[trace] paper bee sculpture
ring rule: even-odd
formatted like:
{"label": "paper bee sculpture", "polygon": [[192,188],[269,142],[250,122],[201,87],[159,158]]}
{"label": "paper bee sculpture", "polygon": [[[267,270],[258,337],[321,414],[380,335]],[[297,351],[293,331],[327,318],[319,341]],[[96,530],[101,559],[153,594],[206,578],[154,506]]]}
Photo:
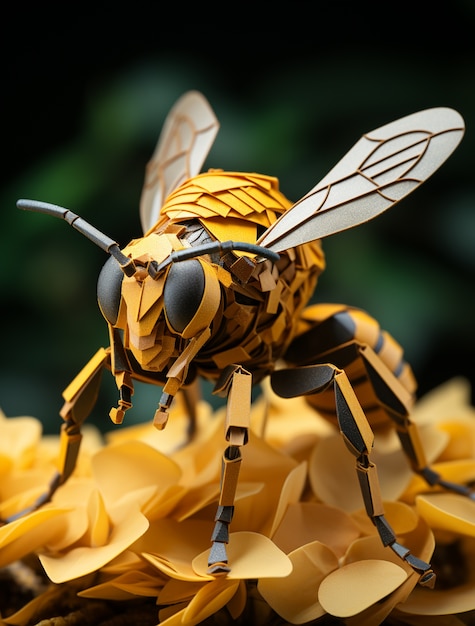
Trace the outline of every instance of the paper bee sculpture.
{"label": "paper bee sculpture", "polygon": [[376,468],[371,459],[374,426],[393,424],[411,468],[428,482],[474,499],[468,487],[450,483],[427,465],[418,432],[410,416],[415,390],[415,380],[398,344],[365,312],[345,305],[309,304],[324,264],[321,239],[372,219],[411,193],[449,157],[463,137],[464,123],[459,113],[447,107],[420,111],[365,134],[335,167],[300,200],[292,204],[279,190],[276,178],[254,173],[229,172],[215,169],[199,173],[218,131],[218,123],[205,97],[193,90],[179,99],[166,120],[156,149],[147,167],[140,209],[143,236],[122,247],[69,210],[45,202],[19,200],[18,208],[59,216],[110,255],[98,277],[98,304],[109,328],[110,346],[99,350],[64,391],[59,470],[39,500],[10,520],[42,506],[74,471],[79,451],[82,425],[94,408],[102,372],[109,369],[117,384],[119,401],[109,414],[114,423],[121,423],[131,404],[134,380],[161,387],[154,423],[159,430],[165,427],[173,397],[180,391],[190,400],[190,433],[193,425],[192,389],[200,377],[213,382],[215,393],[228,399],[220,492],[208,561],[210,575],[224,575],[233,568],[226,551],[233,515],[243,448],[249,437],[252,387],[268,376],[275,394],[286,398],[302,396],[323,416],[335,422],[355,463],[364,506],[382,541],[418,573],[422,585],[433,586],[435,578],[431,565],[416,557],[398,541],[384,514]]}

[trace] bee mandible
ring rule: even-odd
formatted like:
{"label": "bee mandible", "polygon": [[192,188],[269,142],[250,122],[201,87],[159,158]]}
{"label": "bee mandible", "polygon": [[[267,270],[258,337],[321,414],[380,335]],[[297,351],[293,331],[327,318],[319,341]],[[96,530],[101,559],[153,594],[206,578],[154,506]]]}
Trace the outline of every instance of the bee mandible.
{"label": "bee mandible", "polygon": [[224,575],[230,571],[227,550],[243,448],[249,438],[252,388],[269,376],[274,393],[286,398],[302,396],[323,416],[335,422],[355,463],[365,509],[383,543],[417,572],[421,585],[434,586],[435,576],[430,564],[418,558],[399,542],[384,513],[376,468],[370,457],[376,427],[392,424],[413,470],[428,482],[475,499],[468,487],[450,483],[428,466],[416,425],[409,418],[416,391],[416,382],[399,344],[364,311],[344,305],[309,304],[325,264],[321,239],[372,219],[411,193],[451,155],[464,134],[464,121],[456,110],[440,107],[417,112],[365,134],[318,184],[294,204],[280,192],[277,178],[254,173],[229,172],[216,169],[200,172],[220,125],[205,97],[193,90],[180,98],[168,115],[155,150],[147,166],[140,207],[143,235],[123,247],[66,208],[31,200],[18,200],[18,208],[59,216],[109,254],[97,282],[98,303],[109,330],[110,346],[99,350],[63,392],[60,467],[44,494],[19,516],[46,503],[74,471],[80,447],[82,425],[95,407],[102,371],[110,370],[118,387],[119,403],[109,412],[113,423],[121,423],[131,405],[134,380],[162,387],[153,423],[159,430],[165,427],[173,398],[181,391],[189,400],[191,431],[193,422],[192,388],[199,376],[214,383],[214,392],[227,400],[220,492],[208,561],[210,575]]}

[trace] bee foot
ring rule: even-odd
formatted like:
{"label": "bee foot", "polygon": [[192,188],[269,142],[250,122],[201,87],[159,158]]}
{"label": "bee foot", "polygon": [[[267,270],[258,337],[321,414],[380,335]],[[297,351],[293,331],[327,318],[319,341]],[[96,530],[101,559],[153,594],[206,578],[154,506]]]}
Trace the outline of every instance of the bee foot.
{"label": "bee foot", "polygon": [[226,544],[218,541],[214,541],[211,548],[208,561],[208,574],[215,575],[224,575],[230,572],[232,570],[228,565],[228,561],[226,549]]}

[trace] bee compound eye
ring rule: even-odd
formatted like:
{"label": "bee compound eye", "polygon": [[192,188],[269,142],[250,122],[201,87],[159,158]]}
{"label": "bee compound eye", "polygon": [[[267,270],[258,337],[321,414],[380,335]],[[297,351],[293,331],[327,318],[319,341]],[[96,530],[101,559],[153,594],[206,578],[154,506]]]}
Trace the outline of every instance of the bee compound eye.
{"label": "bee compound eye", "polygon": [[167,321],[171,329],[185,338],[191,338],[198,332],[208,327],[217,311],[220,299],[220,290],[219,283],[214,272],[206,263],[199,260],[195,259],[176,263],[171,265],[166,280],[164,288],[164,305]]}
{"label": "bee compound eye", "polygon": [[99,275],[97,285],[97,296],[100,309],[105,319],[113,325],[117,322],[121,298],[121,287],[124,274],[120,266],[115,258],[110,257],[104,265]]}

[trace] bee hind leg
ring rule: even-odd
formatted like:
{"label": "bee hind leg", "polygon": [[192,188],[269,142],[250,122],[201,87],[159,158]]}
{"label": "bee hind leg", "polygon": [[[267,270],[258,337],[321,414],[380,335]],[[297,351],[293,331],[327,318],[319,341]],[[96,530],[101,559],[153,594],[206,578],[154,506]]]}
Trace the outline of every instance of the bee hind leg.
{"label": "bee hind leg", "polygon": [[370,459],[370,454],[374,441],[374,436],[364,412],[345,371],[330,364],[319,364],[275,371],[271,376],[272,387],[277,394],[283,397],[291,397],[314,394],[333,388],[337,418],[340,431],[346,446],[356,459],[356,469],[361,492],[366,512],[374,525],[384,546],[391,548],[393,552],[410,566],[420,577],[419,583],[424,586],[433,587],[435,583],[435,575],[430,564],[414,556],[409,549],[398,543],[396,535],[385,516],[376,465]]}
{"label": "bee hind leg", "polygon": [[418,428],[416,424],[410,420],[409,415],[402,423],[397,425],[397,433],[403,449],[414,472],[421,476],[427,483],[430,487],[440,487],[445,490],[467,497],[475,502],[475,491],[468,486],[445,480],[441,475],[430,467],[427,463]]}
{"label": "bee hind leg", "polygon": [[397,378],[389,373],[373,350],[367,346],[359,350],[365,364],[365,369],[379,402],[385,409],[386,413],[395,426],[395,429],[403,450],[413,471],[424,479],[429,486],[438,486],[444,489],[475,500],[475,491],[466,486],[446,480],[428,465],[418,426],[410,418],[410,403],[406,401],[401,401],[405,393]]}

